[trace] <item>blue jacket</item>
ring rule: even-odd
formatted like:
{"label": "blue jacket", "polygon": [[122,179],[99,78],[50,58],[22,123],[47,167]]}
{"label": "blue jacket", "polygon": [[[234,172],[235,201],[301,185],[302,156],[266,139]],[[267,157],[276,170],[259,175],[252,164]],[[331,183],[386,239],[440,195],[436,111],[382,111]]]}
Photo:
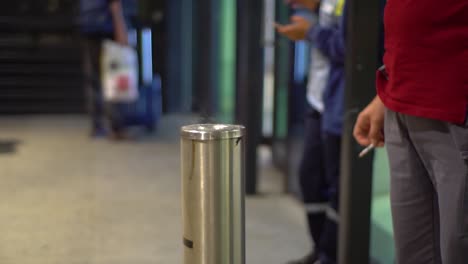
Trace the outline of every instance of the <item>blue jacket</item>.
{"label": "blue jacket", "polygon": [[306,38],[311,42],[329,59],[331,66],[330,68],[329,79],[324,92],[324,105],[325,107],[322,118],[322,131],[336,135],[341,135],[342,131],[344,115],[344,101],[345,79],[345,71],[344,66],[345,62],[346,40],[347,4],[345,4],[343,16],[342,15],[340,25],[336,27],[324,27],[317,25],[313,26],[309,31]]}
{"label": "blue jacket", "polygon": [[108,35],[112,34],[114,30],[112,16],[109,5],[112,0],[80,0],[79,5],[79,11],[78,24],[79,22],[81,32],[85,34],[101,34]]}

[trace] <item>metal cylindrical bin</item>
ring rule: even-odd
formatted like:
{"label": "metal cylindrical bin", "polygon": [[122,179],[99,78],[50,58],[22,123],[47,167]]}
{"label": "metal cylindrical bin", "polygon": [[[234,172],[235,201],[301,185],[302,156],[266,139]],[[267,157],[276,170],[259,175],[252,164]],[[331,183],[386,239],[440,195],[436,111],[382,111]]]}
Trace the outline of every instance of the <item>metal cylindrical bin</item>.
{"label": "metal cylindrical bin", "polygon": [[205,125],[193,125],[182,127],[181,132],[181,168],[182,178],[184,238],[184,264],[245,264],[245,247],[244,162],[244,144],[245,128],[237,125],[223,125],[207,124]]}

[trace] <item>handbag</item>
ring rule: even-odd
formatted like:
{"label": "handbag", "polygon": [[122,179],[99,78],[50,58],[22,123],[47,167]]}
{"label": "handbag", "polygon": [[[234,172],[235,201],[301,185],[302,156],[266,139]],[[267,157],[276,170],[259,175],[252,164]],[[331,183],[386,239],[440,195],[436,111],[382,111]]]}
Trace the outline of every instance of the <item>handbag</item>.
{"label": "handbag", "polygon": [[139,94],[138,89],[138,59],[136,51],[132,48],[115,42],[110,40],[105,40],[102,45],[101,62],[101,78],[103,93],[103,97],[106,102],[117,103],[128,103],[135,102],[138,98]]}

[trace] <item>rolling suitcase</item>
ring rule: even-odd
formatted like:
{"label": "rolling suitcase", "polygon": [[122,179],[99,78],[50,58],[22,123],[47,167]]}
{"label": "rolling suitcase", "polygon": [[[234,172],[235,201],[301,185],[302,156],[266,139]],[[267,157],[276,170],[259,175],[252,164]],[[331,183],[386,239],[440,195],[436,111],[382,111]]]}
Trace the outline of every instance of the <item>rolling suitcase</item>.
{"label": "rolling suitcase", "polygon": [[149,132],[153,132],[157,128],[157,124],[161,116],[162,111],[161,84],[161,80],[159,76],[155,76],[152,82],[148,85],[144,85],[140,86],[139,91],[139,97],[135,102],[126,104],[122,107],[123,126],[127,127],[136,126],[143,126]]}

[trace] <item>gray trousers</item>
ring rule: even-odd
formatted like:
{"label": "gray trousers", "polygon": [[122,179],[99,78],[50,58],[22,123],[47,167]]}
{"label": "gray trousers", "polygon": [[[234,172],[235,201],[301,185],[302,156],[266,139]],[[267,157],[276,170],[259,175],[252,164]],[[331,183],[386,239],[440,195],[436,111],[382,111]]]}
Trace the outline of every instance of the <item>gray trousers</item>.
{"label": "gray trousers", "polygon": [[391,202],[396,249],[396,259],[398,264],[429,264],[433,263],[454,264],[468,264],[468,128],[440,121],[404,115],[387,110],[385,121],[385,138],[390,163],[391,175]]}

